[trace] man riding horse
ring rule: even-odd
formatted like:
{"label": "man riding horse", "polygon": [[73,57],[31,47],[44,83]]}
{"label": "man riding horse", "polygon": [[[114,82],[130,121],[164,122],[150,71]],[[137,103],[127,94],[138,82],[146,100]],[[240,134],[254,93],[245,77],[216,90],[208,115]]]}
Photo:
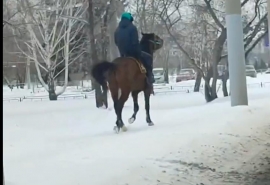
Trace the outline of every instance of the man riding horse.
{"label": "man riding horse", "polygon": [[154,79],[152,71],[153,69],[153,59],[150,55],[141,52],[140,44],[139,42],[138,31],[136,27],[132,22],[133,22],[133,18],[131,14],[126,12],[124,12],[121,17],[121,20],[116,30],[114,35],[115,43],[117,46],[119,50],[121,57],[132,57],[142,62],[145,67],[147,71],[147,82],[150,86],[151,88],[154,82]]}

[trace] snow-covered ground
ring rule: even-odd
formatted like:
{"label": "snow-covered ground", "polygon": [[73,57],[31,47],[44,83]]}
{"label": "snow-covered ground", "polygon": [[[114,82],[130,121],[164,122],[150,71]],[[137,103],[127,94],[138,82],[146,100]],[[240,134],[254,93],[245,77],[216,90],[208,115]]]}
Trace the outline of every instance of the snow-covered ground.
{"label": "snow-covered ground", "polygon": [[140,110],[136,120],[132,125],[128,125],[127,119],[132,115],[133,105],[131,98],[127,102],[123,112],[123,119],[128,127],[128,132],[116,134],[112,131],[115,124],[115,115],[110,99],[108,110],[96,109],[94,99],[74,100],[51,102],[47,101],[18,103],[14,102],[4,102],[3,109],[3,135],[4,165],[6,185],[163,185],[167,185],[226,184],[254,184],[256,178],[270,185],[270,178],[264,174],[270,165],[270,118],[270,88],[250,88],[249,93],[249,106],[230,108],[229,97],[220,99],[206,105],[203,95],[199,93],[169,94],[151,97],[151,116],[156,126],[148,127],[145,120],[144,101],[141,96],[139,100]]}

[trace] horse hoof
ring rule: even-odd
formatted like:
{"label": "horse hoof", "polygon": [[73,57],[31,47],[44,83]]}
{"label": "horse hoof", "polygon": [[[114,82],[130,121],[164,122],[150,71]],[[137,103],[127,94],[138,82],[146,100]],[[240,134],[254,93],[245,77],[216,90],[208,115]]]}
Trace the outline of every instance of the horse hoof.
{"label": "horse hoof", "polygon": [[120,130],[117,126],[114,126],[113,130],[114,130],[116,134],[118,134]]}
{"label": "horse hoof", "polygon": [[132,117],[131,118],[130,117],[128,121],[130,125],[131,124],[135,121],[135,120],[136,119]]}
{"label": "horse hoof", "polygon": [[127,127],[125,126],[124,126],[121,128],[123,132],[126,132],[127,131]]}
{"label": "horse hoof", "polygon": [[152,122],[147,124],[149,125],[147,126],[154,126],[154,123]]}

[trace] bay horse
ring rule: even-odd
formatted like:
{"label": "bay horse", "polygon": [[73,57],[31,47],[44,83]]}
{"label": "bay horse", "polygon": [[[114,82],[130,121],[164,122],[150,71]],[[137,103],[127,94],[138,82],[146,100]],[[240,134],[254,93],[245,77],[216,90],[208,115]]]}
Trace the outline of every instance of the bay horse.
{"label": "bay horse", "polygon": [[[117,117],[116,124],[114,130],[118,133],[121,128],[123,132],[128,131],[122,119],[122,112],[124,105],[128,98],[131,93],[133,99],[134,107],[134,111],[132,115],[129,119],[130,124],[136,120],[136,116],[139,109],[138,100],[138,95],[142,90],[144,93],[145,103],[146,117],[146,121],[150,127],[154,125],[151,119],[150,114],[150,96],[153,89],[148,86],[146,78],[146,70],[142,63],[134,58],[130,57],[118,57],[111,62],[105,61],[98,63],[92,67],[91,74],[94,79],[98,83],[102,86],[103,94],[107,93],[109,87],[114,104],[114,109]],[[141,33],[142,37],[140,41],[140,44],[142,51],[148,54],[153,58],[153,53],[163,46],[163,40],[158,36],[153,33]]]}

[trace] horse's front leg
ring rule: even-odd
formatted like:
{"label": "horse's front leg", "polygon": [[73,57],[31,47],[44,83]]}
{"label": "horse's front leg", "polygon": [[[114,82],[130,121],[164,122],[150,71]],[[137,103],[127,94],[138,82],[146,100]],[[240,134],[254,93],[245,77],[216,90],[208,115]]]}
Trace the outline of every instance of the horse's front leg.
{"label": "horse's front leg", "polygon": [[138,110],[139,112],[138,97],[139,91],[133,91],[132,94],[133,101],[134,105],[134,109],[133,109],[134,111],[131,117],[130,117],[128,121],[131,125],[136,119],[136,117]]}
{"label": "horse's front leg", "polygon": [[146,122],[147,122],[149,126],[153,126],[154,124],[151,119],[150,114],[150,99],[151,91],[148,89],[147,88],[144,92],[145,103],[146,117]]}

